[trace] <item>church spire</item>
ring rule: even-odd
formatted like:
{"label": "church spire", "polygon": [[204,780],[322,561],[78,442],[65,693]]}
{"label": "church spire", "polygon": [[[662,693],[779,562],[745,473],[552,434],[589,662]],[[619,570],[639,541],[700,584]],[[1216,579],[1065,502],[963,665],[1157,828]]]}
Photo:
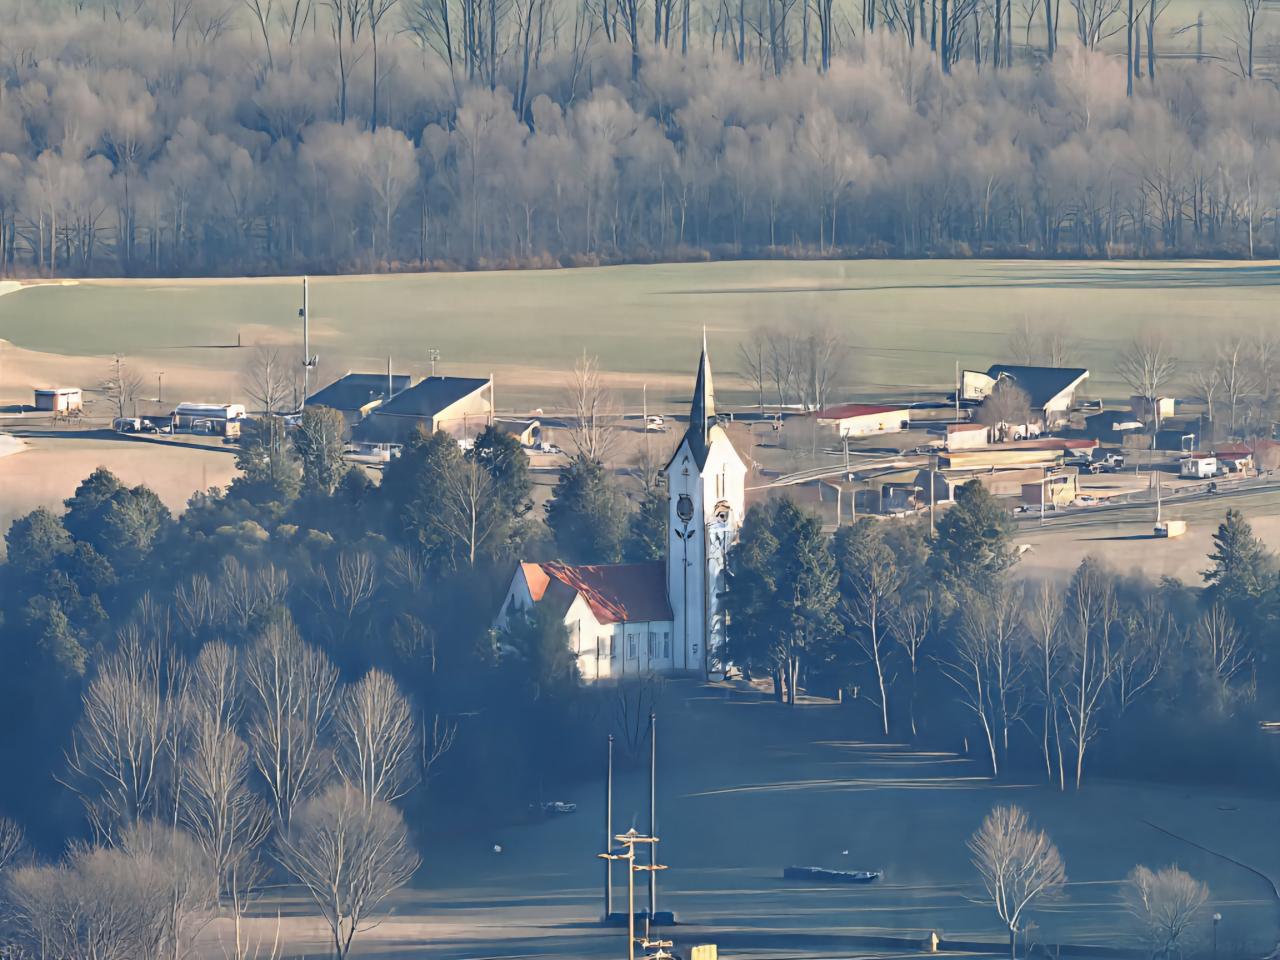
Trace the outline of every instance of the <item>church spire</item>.
{"label": "church spire", "polygon": [[703,345],[691,407],[689,428],[687,436],[700,462],[705,459],[709,438],[709,431],[715,420],[714,391],[707,347],[705,326],[703,332]]}

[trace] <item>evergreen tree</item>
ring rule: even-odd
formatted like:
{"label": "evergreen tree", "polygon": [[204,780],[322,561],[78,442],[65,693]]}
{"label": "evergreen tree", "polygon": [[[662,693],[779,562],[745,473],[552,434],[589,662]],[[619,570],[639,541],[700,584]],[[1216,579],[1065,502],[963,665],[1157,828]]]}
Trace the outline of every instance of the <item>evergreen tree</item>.
{"label": "evergreen tree", "polygon": [[564,559],[574,563],[613,563],[621,560],[623,542],[628,526],[626,503],[615,487],[602,464],[579,455],[569,462],[557,483],[552,499],[546,506],[547,522],[554,536],[557,548]]}
{"label": "evergreen tree", "polygon": [[1017,557],[1011,542],[1015,527],[1012,515],[975,479],[961,487],[956,498],[956,502],[945,514],[937,526],[937,535],[930,558],[930,566],[938,584],[954,598],[967,588],[983,590],[1016,563]]}
{"label": "evergreen tree", "polygon": [[[725,602],[728,624],[726,657],[743,669],[749,678],[754,671],[775,671],[778,666],[774,643],[780,632],[779,607],[775,600],[778,587],[776,558],[779,545],[773,531],[775,508],[770,504],[752,506],[747,512],[739,533],[739,540],[730,556],[731,589],[727,593]],[[781,672],[777,670],[776,695],[782,695]]]}
{"label": "evergreen tree", "polygon": [[297,497],[300,485],[298,464],[284,419],[276,416],[264,416],[248,423],[242,430],[241,445],[235,462],[242,475],[232,481],[230,491],[232,495],[256,504],[289,502]]}
{"label": "evergreen tree", "polygon": [[143,562],[170,525],[172,518],[170,512],[156,494],[147,487],[140,485],[132,488],[122,488],[113,495],[103,516],[104,541],[108,557],[116,567]]}
{"label": "evergreen tree", "polygon": [[103,522],[105,513],[112,499],[124,486],[116,476],[104,467],[99,467],[78,485],[73,496],[64,501],[66,512],[63,518],[63,524],[76,540],[89,542],[101,551],[104,532]]}
{"label": "evergreen tree", "polygon": [[792,500],[786,499],[779,502],[774,518],[774,535],[779,545],[776,556],[778,567],[778,584],[777,599],[784,624],[782,657],[786,672],[787,701],[794,706],[804,661],[828,642],[838,627],[834,612],[838,599],[838,572],[819,518],[797,506]]}
{"label": "evergreen tree", "polygon": [[656,480],[645,484],[636,510],[631,516],[626,546],[626,556],[629,561],[662,560],[666,552],[668,512],[669,506],[667,493],[663,485]]}
{"label": "evergreen tree", "polygon": [[312,405],[304,408],[293,442],[302,466],[302,488],[309,493],[320,493],[326,496],[331,495],[349,469],[343,459],[345,422],[341,412],[328,407]]}
{"label": "evergreen tree", "polygon": [[1212,537],[1214,549],[1209,557],[1214,566],[1202,572],[1211,601],[1224,604],[1240,622],[1248,622],[1252,617],[1254,608],[1264,593],[1270,578],[1271,559],[1262,542],[1253,533],[1252,527],[1239,510],[1229,509],[1224,520]]}
{"label": "evergreen tree", "polygon": [[528,466],[528,456],[515,437],[488,425],[477,437],[468,456],[484,466],[494,481],[496,495],[504,510],[513,520],[520,520],[530,511],[532,504],[530,497],[532,486]]}
{"label": "evergreen tree", "polygon": [[72,551],[72,538],[59,518],[47,509],[42,507],[14,521],[6,534],[6,546],[9,565],[21,573],[37,574],[50,569],[60,557]]}

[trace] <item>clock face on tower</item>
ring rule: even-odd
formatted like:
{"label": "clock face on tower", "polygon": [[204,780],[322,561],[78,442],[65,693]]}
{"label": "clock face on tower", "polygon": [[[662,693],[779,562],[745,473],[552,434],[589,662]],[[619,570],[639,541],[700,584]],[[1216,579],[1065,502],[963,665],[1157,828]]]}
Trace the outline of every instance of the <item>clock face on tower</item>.
{"label": "clock face on tower", "polygon": [[689,495],[685,494],[680,494],[676,506],[677,517],[682,521],[687,523],[693,518],[693,504]]}

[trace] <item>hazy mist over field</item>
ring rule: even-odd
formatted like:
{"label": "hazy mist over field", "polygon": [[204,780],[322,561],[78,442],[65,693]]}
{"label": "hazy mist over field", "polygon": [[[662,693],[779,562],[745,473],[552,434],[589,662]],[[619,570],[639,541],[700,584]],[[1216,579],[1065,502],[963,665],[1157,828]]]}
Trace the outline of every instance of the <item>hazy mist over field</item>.
{"label": "hazy mist over field", "polygon": [[989,960],[1274,960],[1280,950],[1280,561],[1280,11],[1271,0],[447,0],[0,0],[0,958],[7,960],[525,959],[906,960],[927,954]]}

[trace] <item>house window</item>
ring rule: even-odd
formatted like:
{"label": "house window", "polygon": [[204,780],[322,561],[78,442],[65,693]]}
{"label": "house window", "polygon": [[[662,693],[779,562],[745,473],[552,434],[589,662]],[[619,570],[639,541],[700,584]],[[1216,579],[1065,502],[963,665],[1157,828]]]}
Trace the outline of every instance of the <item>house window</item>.
{"label": "house window", "polygon": [[615,639],[613,635],[609,633],[603,640],[603,641],[607,648],[608,654],[611,658],[616,658],[616,652]]}
{"label": "house window", "polygon": [[663,631],[663,657],[669,659],[671,655],[670,639],[668,631]]}
{"label": "house window", "polygon": [[580,622],[575,621],[569,626],[568,633],[569,644],[576,653],[581,654]]}
{"label": "house window", "polygon": [[655,657],[656,634],[650,630],[647,637],[647,658],[651,660]]}
{"label": "house window", "polygon": [[627,650],[628,648],[627,658],[631,660],[637,659],[636,637],[634,633],[627,633]]}

